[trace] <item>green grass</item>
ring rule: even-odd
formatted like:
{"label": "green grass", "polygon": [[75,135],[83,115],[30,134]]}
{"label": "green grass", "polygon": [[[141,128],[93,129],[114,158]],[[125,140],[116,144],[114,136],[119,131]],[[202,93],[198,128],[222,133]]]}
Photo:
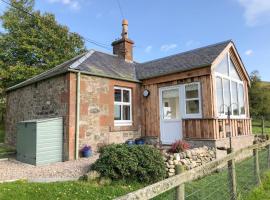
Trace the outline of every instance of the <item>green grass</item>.
{"label": "green grass", "polygon": [[[261,125],[261,120],[253,119],[252,122],[252,128],[253,134],[261,134],[262,130]],[[270,135],[270,121],[265,121],[265,134],[266,134]]]}
{"label": "green grass", "polygon": [[0,143],[3,143],[4,141],[4,127],[3,122],[0,122]]}
{"label": "green grass", "polygon": [[[230,199],[230,193],[228,185],[228,171],[225,167],[221,172],[215,173],[200,179],[185,184],[185,200],[199,200],[203,199],[212,200],[223,200]],[[244,199],[249,191],[256,187],[256,181],[254,177],[253,165],[254,163],[253,156],[239,163],[236,163],[236,175],[237,187],[238,199]],[[263,174],[267,169],[267,152],[262,150],[259,154],[260,167]],[[175,189],[171,190],[153,199],[156,200],[161,200],[165,199],[167,200],[171,200],[175,199]]]}
{"label": "green grass", "polygon": [[64,200],[82,199],[97,200],[105,200],[114,199],[114,198],[138,189],[144,186],[139,183],[128,183],[120,181],[112,183],[111,185],[100,185],[94,182],[85,182],[81,181],[73,182],[44,183],[30,183],[19,181],[21,182],[17,182],[0,184],[0,199],[11,200],[17,199],[20,200],[38,199],[43,200],[59,199]]}
{"label": "green grass", "polygon": [[270,172],[267,172],[264,177],[262,181],[262,185],[258,187],[251,191],[245,200],[269,200],[270,198]]}

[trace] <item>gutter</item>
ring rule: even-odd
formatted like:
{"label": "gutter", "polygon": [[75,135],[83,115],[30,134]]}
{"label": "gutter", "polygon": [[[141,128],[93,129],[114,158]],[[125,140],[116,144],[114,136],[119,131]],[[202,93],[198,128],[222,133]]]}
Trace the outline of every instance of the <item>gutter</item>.
{"label": "gutter", "polygon": [[68,72],[73,72],[78,73],[80,72],[82,74],[90,75],[98,77],[108,78],[111,79],[120,80],[136,83],[141,83],[143,82],[139,80],[129,79],[117,77],[106,75],[98,74],[89,72],[81,71],[74,69],[68,69]]}
{"label": "gutter", "polygon": [[80,77],[81,73],[79,72],[77,72],[76,85],[76,118],[75,127],[76,125],[75,130],[75,159],[77,160],[79,157],[79,133],[80,129],[79,131],[80,125]]}

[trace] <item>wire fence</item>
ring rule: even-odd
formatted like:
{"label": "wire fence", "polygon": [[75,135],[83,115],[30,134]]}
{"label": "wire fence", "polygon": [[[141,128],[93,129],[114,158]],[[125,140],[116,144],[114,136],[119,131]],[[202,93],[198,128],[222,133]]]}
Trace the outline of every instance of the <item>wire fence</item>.
{"label": "wire fence", "polygon": [[[270,142],[269,140],[264,143],[256,144],[242,150],[228,154],[225,158],[211,162],[204,167],[202,165],[201,169],[188,171],[178,175],[173,179],[154,184],[133,193],[128,196],[119,199],[151,199],[151,195],[154,196],[153,200],[206,200],[226,200],[228,199],[241,200],[246,198],[250,191],[260,183],[260,179],[267,170],[269,170],[270,146]],[[179,193],[179,188],[180,186],[185,188]],[[172,186],[176,184],[176,187]]]}
{"label": "wire fence", "polygon": [[[207,176],[197,180],[189,182],[185,184],[185,200],[222,200],[231,199],[232,192],[229,186],[230,183],[229,179],[228,168],[227,166],[222,168]],[[251,190],[257,186],[257,182],[256,177],[254,170],[254,157],[250,152],[250,156],[240,161],[235,163],[236,178],[237,186],[237,195],[235,199],[244,199],[248,195]],[[260,176],[262,177],[264,173],[268,170],[268,152],[266,148],[259,149],[259,158]],[[173,200],[177,199],[176,190],[175,188],[156,197],[152,199],[159,200],[164,199],[169,200]]]}

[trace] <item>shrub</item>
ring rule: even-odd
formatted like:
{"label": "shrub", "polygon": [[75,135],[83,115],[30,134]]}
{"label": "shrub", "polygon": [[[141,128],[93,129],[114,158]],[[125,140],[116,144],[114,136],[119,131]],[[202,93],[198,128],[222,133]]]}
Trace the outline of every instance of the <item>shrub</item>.
{"label": "shrub", "polygon": [[166,175],[166,170],[162,155],[158,150],[153,147],[145,145],[131,145],[131,146],[124,144],[114,144],[100,148],[100,156],[98,160],[92,165],[92,169],[93,169],[101,173],[102,176],[111,178],[115,180],[117,179],[134,180],[142,182],[155,182],[164,179]]}
{"label": "shrub", "polygon": [[174,153],[179,153],[184,151],[190,148],[190,146],[187,142],[179,140],[175,141],[177,142],[174,142],[169,150],[169,152]]}

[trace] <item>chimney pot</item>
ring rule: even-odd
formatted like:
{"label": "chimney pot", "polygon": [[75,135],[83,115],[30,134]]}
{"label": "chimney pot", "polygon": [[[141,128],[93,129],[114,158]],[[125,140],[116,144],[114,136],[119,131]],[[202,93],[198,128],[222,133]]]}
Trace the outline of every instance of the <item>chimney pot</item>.
{"label": "chimney pot", "polygon": [[122,35],[121,33],[122,38],[117,40],[112,43],[113,49],[113,54],[120,56],[118,57],[129,61],[133,61],[133,46],[134,42],[132,40],[128,39],[128,21],[125,19],[123,19],[122,22]]}

